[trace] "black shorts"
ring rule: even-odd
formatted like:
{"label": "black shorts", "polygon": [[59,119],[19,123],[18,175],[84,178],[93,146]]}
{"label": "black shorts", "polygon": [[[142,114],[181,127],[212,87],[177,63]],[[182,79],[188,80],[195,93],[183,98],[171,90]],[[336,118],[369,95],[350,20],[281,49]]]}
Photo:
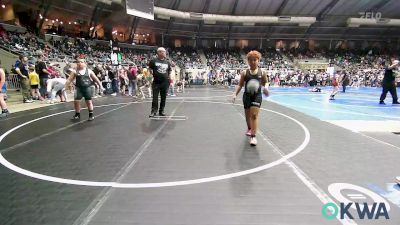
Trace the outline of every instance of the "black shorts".
{"label": "black shorts", "polygon": [[250,109],[250,107],[256,107],[260,108],[261,107],[262,99],[262,95],[259,94],[251,96],[251,95],[244,94],[243,97],[243,104],[245,109]]}
{"label": "black shorts", "polygon": [[39,87],[39,85],[31,85],[31,89],[38,89]]}
{"label": "black shorts", "polygon": [[80,99],[85,98],[85,100],[92,100],[92,98],[94,91],[94,86],[91,86],[87,87],[76,87],[75,90],[74,100],[82,100]]}

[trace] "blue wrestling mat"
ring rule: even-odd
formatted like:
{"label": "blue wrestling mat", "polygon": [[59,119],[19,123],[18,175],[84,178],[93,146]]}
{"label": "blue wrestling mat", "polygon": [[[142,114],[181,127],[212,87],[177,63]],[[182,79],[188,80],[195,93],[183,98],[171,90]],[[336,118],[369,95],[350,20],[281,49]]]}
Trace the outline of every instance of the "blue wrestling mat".
{"label": "blue wrestling mat", "polygon": [[[267,100],[278,104],[283,105],[322,120],[369,120],[373,121],[380,120],[400,120],[400,107],[391,104],[393,100],[389,92],[385,101],[387,105],[379,105],[379,100],[382,89],[380,88],[369,87],[359,88],[347,88],[346,93],[342,93],[341,90],[337,93],[334,100],[330,101],[329,96],[333,87],[323,87],[321,93],[310,92],[311,87],[307,88],[299,88],[271,87],[270,90],[270,95]],[[398,88],[397,92],[399,93],[400,89]]]}

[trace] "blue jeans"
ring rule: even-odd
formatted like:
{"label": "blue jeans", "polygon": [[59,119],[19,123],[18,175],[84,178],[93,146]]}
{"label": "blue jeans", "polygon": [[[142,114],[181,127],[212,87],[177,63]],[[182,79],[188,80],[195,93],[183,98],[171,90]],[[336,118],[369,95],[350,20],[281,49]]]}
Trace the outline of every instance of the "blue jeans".
{"label": "blue jeans", "polygon": [[118,87],[118,83],[116,79],[113,79],[111,83],[112,83],[111,86],[112,84],[112,89],[113,93],[118,93],[119,92],[118,89],[119,91]]}
{"label": "blue jeans", "polygon": [[[137,95],[137,87],[136,80],[131,80],[129,81],[128,90],[128,94],[131,95]],[[135,94],[132,93],[134,92]]]}
{"label": "blue jeans", "polygon": [[[40,78],[40,85],[39,92],[42,97],[45,98],[45,96],[47,92],[47,80],[50,78]],[[48,97],[50,97],[49,95]]]}
{"label": "blue jeans", "polygon": [[1,87],[1,91],[4,95],[7,91],[7,87],[5,82],[2,88]]}
{"label": "blue jeans", "polygon": [[169,89],[168,91],[170,95],[174,95],[174,85],[172,84],[170,84]]}

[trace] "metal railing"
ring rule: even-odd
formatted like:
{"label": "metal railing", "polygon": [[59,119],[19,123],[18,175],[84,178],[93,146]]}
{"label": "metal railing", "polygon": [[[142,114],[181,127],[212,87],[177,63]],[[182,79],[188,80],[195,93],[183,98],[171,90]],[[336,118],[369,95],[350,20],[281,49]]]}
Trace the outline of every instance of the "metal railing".
{"label": "metal railing", "polygon": [[12,90],[20,89],[21,87],[18,76],[20,75],[16,74],[9,74],[8,78],[7,79],[7,89]]}

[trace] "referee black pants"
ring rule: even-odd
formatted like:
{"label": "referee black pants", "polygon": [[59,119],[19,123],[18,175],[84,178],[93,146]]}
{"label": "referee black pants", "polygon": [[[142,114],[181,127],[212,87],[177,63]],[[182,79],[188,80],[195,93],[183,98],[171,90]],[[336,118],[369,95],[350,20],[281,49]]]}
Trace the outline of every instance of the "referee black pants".
{"label": "referee black pants", "polygon": [[393,83],[384,83],[386,82],[382,83],[383,90],[380,99],[380,101],[384,101],[386,97],[389,91],[393,99],[393,103],[397,102],[398,100],[397,94],[396,85],[393,81]]}
{"label": "referee black pants", "polygon": [[[166,98],[169,86],[169,82],[164,82],[160,84],[154,83],[153,83],[152,87],[153,95],[152,108],[151,112],[153,113],[157,113],[158,110],[160,113],[164,113],[165,104],[166,102]],[[158,107],[158,98],[159,94],[161,96],[161,100],[160,107]]]}

